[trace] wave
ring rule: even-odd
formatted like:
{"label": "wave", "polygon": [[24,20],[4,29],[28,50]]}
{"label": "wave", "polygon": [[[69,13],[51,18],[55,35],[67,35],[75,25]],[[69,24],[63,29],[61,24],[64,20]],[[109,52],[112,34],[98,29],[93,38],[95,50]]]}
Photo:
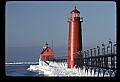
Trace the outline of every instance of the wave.
{"label": "wave", "polygon": [[15,62],[13,63],[4,63],[8,65],[17,64],[38,64],[40,62]]}

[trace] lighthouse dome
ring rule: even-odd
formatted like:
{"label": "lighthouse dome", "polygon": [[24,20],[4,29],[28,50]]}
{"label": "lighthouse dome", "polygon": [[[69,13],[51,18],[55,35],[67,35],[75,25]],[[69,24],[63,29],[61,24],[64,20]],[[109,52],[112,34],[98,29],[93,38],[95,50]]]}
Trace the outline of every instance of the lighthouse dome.
{"label": "lighthouse dome", "polygon": [[70,12],[72,14],[77,13],[81,13],[76,9],[76,5],[74,8],[75,9]]}

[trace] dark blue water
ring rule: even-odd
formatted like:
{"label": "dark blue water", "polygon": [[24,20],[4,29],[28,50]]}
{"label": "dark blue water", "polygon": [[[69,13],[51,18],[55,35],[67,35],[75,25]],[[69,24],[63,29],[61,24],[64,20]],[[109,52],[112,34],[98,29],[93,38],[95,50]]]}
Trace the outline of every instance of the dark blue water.
{"label": "dark blue water", "polygon": [[28,64],[16,64],[18,65],[14,64],[7,64],[9,65],[5,65],[6,75],[7,76],[14,76],[12,77],[17,76],[18,76],[22,77],[20,76],[24,77],[28,77],[35,76],[39,77],[44,76],[43,74],[39,74],[39,72],[35,72],[27,70],[27,67],[28,69],[30,65]]}

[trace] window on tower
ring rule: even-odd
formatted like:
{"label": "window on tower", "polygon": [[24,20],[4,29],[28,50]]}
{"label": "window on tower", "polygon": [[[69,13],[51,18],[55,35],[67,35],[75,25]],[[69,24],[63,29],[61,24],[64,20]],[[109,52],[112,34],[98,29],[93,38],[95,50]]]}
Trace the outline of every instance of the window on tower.
{"label": "window on tower", "polygon": [[80,13],[74,13],[69,16],[73,17],[79,17]]}

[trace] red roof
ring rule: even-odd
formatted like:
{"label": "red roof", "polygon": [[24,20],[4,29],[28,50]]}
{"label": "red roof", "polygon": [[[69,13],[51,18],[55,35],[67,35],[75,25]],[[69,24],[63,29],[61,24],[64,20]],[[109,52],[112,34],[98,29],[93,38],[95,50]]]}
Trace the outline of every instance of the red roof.
{"label": "red roof", "polygon": [[72,9],[71,13],[70,11],[71,14],[76,13],[81,13],[76,9],[76,5],[73,11]]}
{"label": "red roof", "polygon": [[42,55],[48,48],[54,53],[52,49],[49,47],[45,48],[41,53]]}

